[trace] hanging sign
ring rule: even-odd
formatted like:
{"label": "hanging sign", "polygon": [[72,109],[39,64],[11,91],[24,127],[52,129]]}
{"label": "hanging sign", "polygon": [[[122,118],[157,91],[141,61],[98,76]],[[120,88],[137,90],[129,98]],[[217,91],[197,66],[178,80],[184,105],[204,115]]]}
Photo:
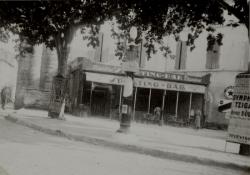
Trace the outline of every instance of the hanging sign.
{"label": "hanging sign", "polygon": [[123,96],[124,97],[128,97],[132,95],[133,93],[133,81],[131,77],[125,77],[124,85]]}
{"label": "hanging sign", "polygon": [[231,110],[230,119],[228,129],[228,136],[227,141],[232,142],[241,143],[250,145],[250,74],[240,74],[236,76],[236,78],[233,96],[233,100]]}

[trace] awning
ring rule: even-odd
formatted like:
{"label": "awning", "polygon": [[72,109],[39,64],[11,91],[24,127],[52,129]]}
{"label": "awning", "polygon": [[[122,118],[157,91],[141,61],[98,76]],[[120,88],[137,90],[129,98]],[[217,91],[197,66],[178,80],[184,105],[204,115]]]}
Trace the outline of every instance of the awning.
{"label": "awning", "polygon": [[[184,92],[201,93],[205,93],[205,86],[196,84],[181,83],[177,82],[170,81],[156,80],[148,78],[135,78],[134,81],[134,86],[137,87],[143,88],[160,89],[165,90],[180,91]],[[98,73],[86,72],[86,80],[89,81],[95,82],[102,83],[117,85],[124,85],[125,76],[105,74]]]}

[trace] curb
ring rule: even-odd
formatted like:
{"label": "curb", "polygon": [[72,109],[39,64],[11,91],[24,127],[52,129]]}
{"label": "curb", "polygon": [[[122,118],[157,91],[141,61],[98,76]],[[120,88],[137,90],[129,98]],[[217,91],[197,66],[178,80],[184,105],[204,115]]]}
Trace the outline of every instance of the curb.
{"label": "curb", "polygon": [[33,129],[50,135],[62,137],[67,139],[76,141],[83,142],[95,145],[103,146],[116,149],[116,150],[120,150],[128,152],[132,152],[136,153],[164,159],[169,159],[173,160],[199,164],[201,165],[214,166],[218,167],[227,168],[245,171],[250,173],[250,166],[239,165],[237,164],[227,162],[223,162],[205,158],[201,158],[194,156],[164,151],[159,150],[150,148],[135,146],[137,145],[128,145],[120,143],[105,140],[97,138],[95,138],[84,136],[79,136],[66,133],[60,130],[55,130],[48,128],[42,127],[38,125],[19,119],[16,117],[10,115],[3,117],[7,120],[11,122],[25,126]]}

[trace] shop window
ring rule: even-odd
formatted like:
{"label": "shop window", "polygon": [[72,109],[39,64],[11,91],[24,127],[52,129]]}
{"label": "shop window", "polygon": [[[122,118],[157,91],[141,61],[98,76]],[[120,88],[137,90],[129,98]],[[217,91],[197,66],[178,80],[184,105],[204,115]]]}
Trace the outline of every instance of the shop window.
{"label": "shop window", "polygon": [[216,43],[215,43],[212,48],[212,49],[207,51],[206,60],[206,69],[217,69],[219,68],[219,64],[220,50],[220,45]]}
{"label": "shop window", "polygon": [[175,69],[179,70],[181,69],[185,69],[186,67],[187,51],[187,45],[185,41],[179,41],[177,42],[176,51],[176,56],[175,65]]}

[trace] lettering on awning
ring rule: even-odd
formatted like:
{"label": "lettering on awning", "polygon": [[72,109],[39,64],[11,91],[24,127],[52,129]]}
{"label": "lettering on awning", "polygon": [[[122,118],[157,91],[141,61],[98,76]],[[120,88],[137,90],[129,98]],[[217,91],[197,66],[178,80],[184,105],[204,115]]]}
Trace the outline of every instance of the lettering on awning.
{"label": "lettering on awning", "polygon": [[[134,86],[137,87],[145,88],[158,89],[168,90],[179,91],[187,92],[200,93],[205,93],[205,86],[194,84],[190,84],[175,82],[166,81],[162,80],[155,80],[147,78],[134,78]],[[86,80],[89,81],[103,83],[111,84],[116,85],[124,85],[124,83],[125,77],[123,76],[115,75],[103,74],[88,72],[86,74]]]}

